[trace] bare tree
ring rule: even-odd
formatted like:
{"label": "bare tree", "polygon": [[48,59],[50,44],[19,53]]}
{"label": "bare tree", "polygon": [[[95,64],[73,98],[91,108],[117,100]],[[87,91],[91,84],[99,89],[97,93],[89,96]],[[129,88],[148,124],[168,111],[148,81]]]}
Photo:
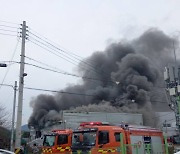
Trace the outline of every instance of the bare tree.
{"label": "bare tree", "polygon": [[0,126],[8,128],[10,127],[10,122],[9,118],[10,114],[6,111],[6,108],[1,105],[0,106]]}

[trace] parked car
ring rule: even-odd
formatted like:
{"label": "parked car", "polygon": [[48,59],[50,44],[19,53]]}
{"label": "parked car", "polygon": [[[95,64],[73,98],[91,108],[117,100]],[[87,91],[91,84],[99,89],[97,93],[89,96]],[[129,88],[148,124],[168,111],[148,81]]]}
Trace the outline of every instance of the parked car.
{"label": "parked car", "polygon": [[0,149],[0,154],[16,154],[14,152],[2,149]]}

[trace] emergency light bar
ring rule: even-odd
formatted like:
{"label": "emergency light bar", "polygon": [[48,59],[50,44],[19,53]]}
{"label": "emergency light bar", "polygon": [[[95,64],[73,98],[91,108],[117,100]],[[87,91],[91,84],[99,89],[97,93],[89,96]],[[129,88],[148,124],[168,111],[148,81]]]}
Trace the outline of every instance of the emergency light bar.
{"label": "emergency light bar", "polygon": [[107,122],[82,122],[80,125],[80,127],[87,126],[87,125],[96,126],[109,125],[109,123]]}

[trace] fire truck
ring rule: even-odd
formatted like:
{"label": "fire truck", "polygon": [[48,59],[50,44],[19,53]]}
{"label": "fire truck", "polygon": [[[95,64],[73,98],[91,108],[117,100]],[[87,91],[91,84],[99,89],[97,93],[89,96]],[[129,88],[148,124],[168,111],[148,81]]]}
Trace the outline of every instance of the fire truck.
{"label": "fire truck", "polygon": [[68,129],[64,129],[66,130],[53,130],[51,133],[44,135],[44,139],[43,143],[42,152],[44,154],[56,153],[57,154],[67,154],[65,153],[69,154],[71,150],[70,148],[72,141],[72,130]]}
{"label": "fire truck", "polygon": [[108,125],[107,123],[103,124],[102,122],[84,122],[86,123],[81,123],[79,129],[73,131],[72,140],[72,147],[71,145],[72,154],[91,154],[105,154],[103,153],[126,154],[165,154],[168,150],[164,143],[163,133],[160,130],[153,128],[141,126],[135,126],[123,124],[117,126],[113,125]]}

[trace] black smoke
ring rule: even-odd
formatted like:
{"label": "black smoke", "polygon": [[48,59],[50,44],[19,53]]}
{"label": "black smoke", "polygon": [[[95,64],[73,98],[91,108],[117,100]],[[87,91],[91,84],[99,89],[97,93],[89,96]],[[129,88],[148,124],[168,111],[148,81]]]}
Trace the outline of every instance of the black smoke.
{"label": "black smoke", "polygon": [[60,119],[59,112],[62,110],[67,110],[72,109],[75,111],[84,111],[85,109],[88,111],[96,111],[115,112],[121,112],[142,113],[144,117],[144,125],[154,125],[153,117],[154,115],[153,105],[157,104],[159,99],[163,102],[165,107],[167,105],[164,94],[162,93],[163,89],[158,87],[163,87],[163,80],[162,75],[164,67],[168,63],[173,61],[172,54],[173,56],[173,40],[176,46],[178,42],[161,31],[156,29],[150,29],[142,34],[140,37],[128,42],[124,42],[114,43],[110,45],[103,51],[94,52],[91,56],[79,63],[78,72],[81,76],[98,79],[93,81],[83,78],[82,84],[69,86],[62,91],[85,94],[84,96],[80,95],[71,95],[58,93],[54,95],[40,95],[32,100],[30,104],[33,109],[33,113],[29,119],[29,125],[36,127],[43,127],[51,120]]}

